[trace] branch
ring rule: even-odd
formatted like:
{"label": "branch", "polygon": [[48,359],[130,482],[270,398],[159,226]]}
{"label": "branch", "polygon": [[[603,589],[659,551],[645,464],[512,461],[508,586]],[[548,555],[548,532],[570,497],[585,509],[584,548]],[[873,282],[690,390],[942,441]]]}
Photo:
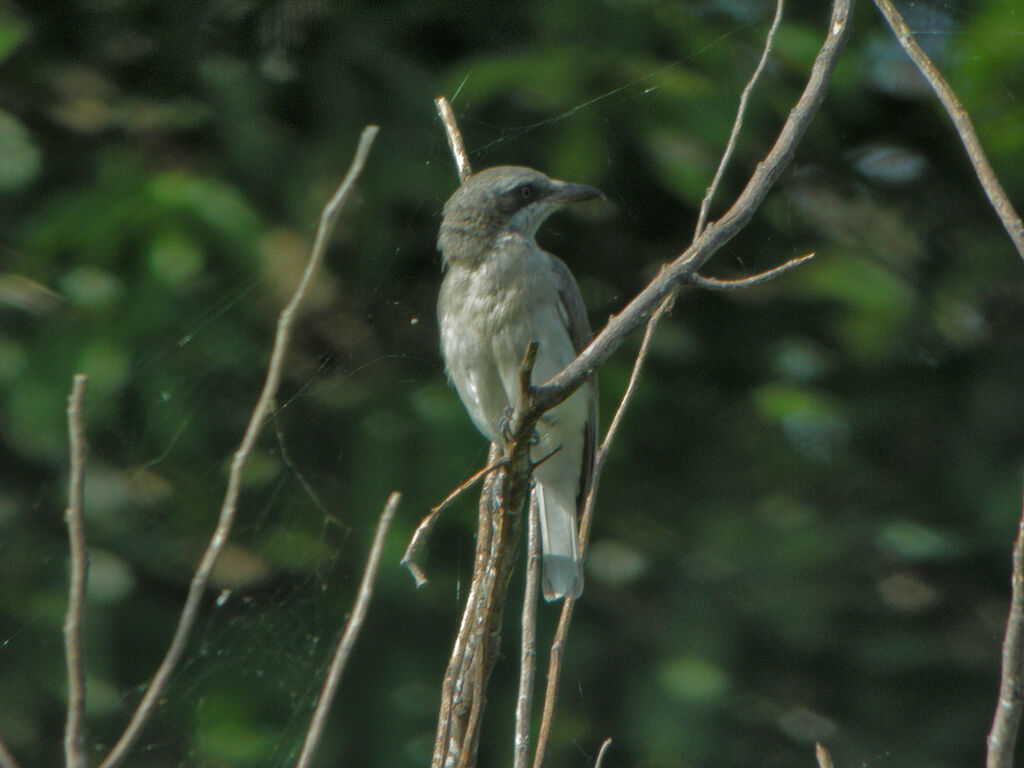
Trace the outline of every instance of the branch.
{"label": "branch", "polygon": [[1024,507],[1022,513],[1012,557],[1012,583],[1011,604],[1003,643],[1001,679],[999,699],[987,743],[986,768],[1013,768],[1015,746],[1022,714],[1022,684],[1022,657],[1024,653]]}
{"label": "branch", "polygon": [[534,498],[529,506],[527,545],[528,556],[521,622],[520,675],[515,718],[514,755],[513,768],[527,768],[529,761],[529,739],[534,680],[536,665],[536,610],[539,592],[540,554],[538,515],[537,503]]}
{"label": "branch", "polygon": [[613,317],[591,343],[572,363],[535,391],[535,406],[542,412],[549,410],[567,398],[618,349],[625,337],[645,323],[655,309],[680,284],[684,282],[718,250],[733,238],[751,219],[775,181],[791,160],[799,142],[824,98],[828,82],[850,31],[851,0],[834,0],[828,34],[818,54],[804,90],[785,122],[774,145],[752,175],[746,186],[730,209],[718,220],[709,224],[702,234],[676,259],[663,267],[658,276],[617,315]]}
{"label": "branch", "polygon": [[83,495],[86,446],[84,438],[81,414],[87,378],[85,374],[75,374],[67,409],[70,456],[69,502],[64,515],[69,537],[70,567],[68,605],[64,625],[64,634],[68,690],[68,706],[64,740],[66,768],[86,768],[87,764],[84,736],[84,713],[86,697],[85,678],[82,663],[82,646],[81,641],[85,593],[88,576],[88,561],[83,522]]}
{"label": "branch", "polygon": [[[496,498],[499,478],[493,473],[486,476],[480,499],[473,576],[459,628],[443,682],[432,768],[441,768],[457,764],[469,764],[464,747],[467,723],[477,691],[470,677],[474,665],[481,664],[483,655],[477,648],[486,641],[479,607],[488,601],[480,596],[487,592],[490,586],[487,582],[488,564],[491,558],[494,534],[492,528],[491,501]],[[501,450],[498,445],[492,444],[488,461],[491,465],[500,459]],[[472,679],[479,680],[479,676],[472,674]]]}
{"label": "branch", "polygon": [[380,517],[360,585],[357,598],[334,655],[311,721],[296,768],[307,768],[311,763],[322,732],[344,668],[362,626],[372,594],[374,582],[379,565],[387,532],[401,498],[401,493],[393,492],[389,497]]}
{"label": "branch", "polygon": [[0,739],[0,768],[19,768],[19,765],[4,743]]}
{"label": "branch", "polygon": [[998,180],[985,154],[968,113],[928,56],[916,42],[902,17],[889,0],[874,0],[876,5],[894,32],[900,44],[928,82],[947,112],[963,144],[977,176],[991,204],[1011,239],[1020,257],[1024,260],[1024,225]]}
{"label": "branch", "polygon": [[343,181],[323,210],[311,254],[304,273],[289,302],[279,316],[274,344],[263,389],[254,408],[244,436],[233,457],[225,496],[214,533],[193,576],[187,598],[167,652],[124,732],[100,768],[111,768],[121,762],[136,739],[150,716],[183,652],[188,638],[198,616],[199,607],[217,560],[229,537],[234,520],[241,484],[242,473],[276,395],[297,310],[308,292],[312,279],[322,260],[330,234],[338,216],[364,166],[378,128],[372,125],[364,128],[351,165]]}
{"label": "branch", "polygon": [[695,239],[703,232],[707,219],[711,202],[719,186],[725,170],[734,152],[736,144],[743,122],[750,95],[766,65],[778,29],[783,15],[784,0],[777,0],[775,14],[764,44],[761,56],[754,72],[741,93],[736,115],[726,147],[723,153],[714,177],[702,201],[694,235]]}
{"label": "branch", "polygon": [[464,146],[461,133],[458,127],[451,107],[446,97],[442,96],[435,99],[435,103],[443,124],[450,149],[455,160],[460,182],[461,184],[472,175],[472,171],[468,156]]}
{"label": "branch", "polygon": [[[459,630],[444,678],[432,768],[464,767],[475,764],[487,683],[500,652],[502,622],[509,578],[518,557],[521,534],[521,510],[530,489],[530,440],[537,415],[512,420],[504,447],[492,443],[489,463],[493,464],[504,454],[505,460],[500,472],[488,475],[479,503],[478,516],[477,551],[471,585]],[[537,350],[535,342],[529,346],[521,364],[519,401],[528,400],[534,391],[530,381]],[[526,408],[521,413],[540,413]]]}
{"label": "branch", "polygon": [[423,586],[429,581],[418,562],[419,551],[425,545],[427,538],[442,512],[460,495],[490,473],[504,465],[504,459],[500,458],[474,473],[471,477],[456,488],[439,504],[432,509],[429,514],[422,519],[413,535],[400,563],[410,571],[416,583],[417,589]]}
{"label": "branch", "polygon": [[829,750],[820,743],[816,743],[815,748],[815,753],[819,768],[834,768],[834,764],[830,754]]}
{"label": "branch", "polygon": [[725,280],[693,274],[689,279],[693,284],[710,290],[732,290],[751,287],[768,281],[780,276],[813,259],[815,254],[811,253],[790,260],[770,270],[754,275],[742,278],[730,280]]}

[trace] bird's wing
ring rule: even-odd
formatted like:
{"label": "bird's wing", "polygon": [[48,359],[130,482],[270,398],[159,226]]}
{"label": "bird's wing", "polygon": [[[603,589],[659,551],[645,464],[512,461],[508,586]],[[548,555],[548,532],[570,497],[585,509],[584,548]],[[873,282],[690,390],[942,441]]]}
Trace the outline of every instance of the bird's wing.
{"label": "bird's wing", "polygon": [[[551,256],[552,267],[558,288],[559,307],[567,326],[574,350],[578,354],[583,351],[592,339],[592,332],[587,315],[584,302],[575,279],[566,264],[555,256]],[[582,511],[582,504],[590,490],[597,442],[598,418],[597,387],[596,377],[592,377],[589,382],[592,392],[590,399],[590,409],[585,429],[580,491],[577,501],[579,511]]]}

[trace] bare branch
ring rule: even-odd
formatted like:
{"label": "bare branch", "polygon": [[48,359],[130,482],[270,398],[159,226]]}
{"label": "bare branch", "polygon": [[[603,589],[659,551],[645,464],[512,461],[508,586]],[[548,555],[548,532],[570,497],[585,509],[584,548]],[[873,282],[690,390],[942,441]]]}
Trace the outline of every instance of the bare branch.
{"label": "bare branch", "polygon": [[903,48],[935,92],[953,123],[986,195],[1021,258],[1024,259],[1024,226],[997,177],[982,148],[970,116],[928,55],[921,49],[903,18],[889,0],[875,0],[875,4],[882,13]]}
{"label": "bare branch", "polygon": [[82,406],[88,376],[76,373],[68,400],[67,410],[70,456],[69,500],[65,513],[65,523],[68,529],[70,562],[68,605],[64,625],[64,635],[68,690],[68,705],[64,740],[66,768],[86,768],[87,762],[84,735],[84,716],[86,693],[81,641],[85,593],[88,576],[88,561],[83,519],[83,496],[86,447],[82,422]]}
{"label": "bare branch", "polygon": [[520,675],[515,718],[514,757],[513,768],[527,768],[529,761],[530,720],[532,707],[534,680],[536,665],[536,610],[539,592],[540,551],[537,501],[534,497],[529,505],[528,519],[526,584],[524,592],[521,625]]}
{"label": "bare branch", "polygon": [[705,227],[711,202],[715,194],[734,151],[744,118],[750,95],[765,67],[783,14],[784,0],[777,0],[775,14],[767,36],[759,62],[741,94],[731,133],[712,182],[703,198],[694,235],[695,238],[701,234]]}
{"label": "bare branch", "polygon": [[462,137],[449,102],[446,97],[442,96],[435,99],[437,109],[445,128],[446,136],[457,167],[460,183],[469,178],[472,174],[471,165],[463,143]]}
{"label": "bare branch", "polygon": [[0,768],[19,768],[19,765],[2,740],[0,740]]}
{"label": "bare branch", "polygon": [[601,768],[604,758],[611,746],[612,742],[612,738],[606,738],[599,751],[598,756],[595,762],[594,768]]}
{"label": "bare branch", "polygon": [[679,284],[685,281],[748,223],[774,183],[792,158],[799,142],[824,98],[830,78],[850,31],[851,0],[834,0],[828,34],[818,54],[804,90],[785,122],[773,147],[755,170],[746,186],[730,209],[717,221],[710,223],[690,247],[662,269],[656,278],[617,315],[611,318],[606,326],[574,361],[544,385],[535,389],[534,406],[541,412],[549,410],[569,397],[619,347],[626,336],[646,322],[650,315]]}
{"label": "bare branch", "polygon": [[731,290],[751,287],[768,281],[780,276],[813,259],[815,254],[811,253],[800,257],[795,258],[770,270],[748,277],[730,280],[725,280],[693,274],[689,279],[693,284],[710,290]]}
{"label": "bare branch", "polygon": [[835,765],[832,761],[832,756],[823,744],[814,744],[814,756],[818,762],[818,768],[835,768]]}
{"label": "bare branch", "polygon": [[428,515],[422,519],[405,550],[401,564],[409,570],[415,580],[417,589],[426,584],[429,580],[417,561],[420,551],[427,542],[427,538],[441,514],[445,510],[465,491],[469,490],[481,479],[505,465],[505,459],[498,460],[477,471],[465,482],[446,496],[442,502],[432,509]]}
{"label": "bare branch", "polygon": [[[672,309],[677,293],[672,293],[665,299],[652,316],[648,323],[626,388],[596,456],[595,461],[593,482],[587,499],[582,518],[581,533],[588,534],[595,502],[597,483],[605,460],[623,419],[625,411],[632,399],[638,386],[640,374],[645,363],[655,330],[660,321]],[[581,536],[581,543],[584,551],[587,547],[589,536]]]}
{"label": "bare branch", "polygon": [[296,768],[306,768],[310,765],[324,727],[330,707],[336,693],[340,678],[362,626],[373,591],[374,582],[379,565],[387,532],[401,498],[401,493],[393,492],[388,499],[379,520],[363,574],[356,601],[334,655],[311,721]]}
{"label": "bare branch", "polygon": [[1024,506],[1022,512],[1012,556],[1012,581],[1011,604],[1003,643],[1001,679],[999,698],[992,725],[987,741],[986,768],[1013,768],[1014,754],[1024,702],[1022,671],[1022,659],[1024,655]]}
{"label": "bare branch", "polygon": [[297,310],[307,294],[313,277],[323,258],[329,237],[340,211],[364,166],[378,130],[377,126],[368,126],[363,131],[351,165],[343,181],[323,210],[311,254],[304,273],[290,300],[279,316],[274,344],[263,389],[254,408],[244,436],[233,457],[226,491],[216,528],[193,576],[188,594],[175,631],[165,656],[124,732],[100,768],[111,768],[121,762],[137,738],[152,712],[183,652],[189,635],[197,618],[201,601],[218,558],[229,537],[234,520],[241,484],[242,473],[276,395]]}

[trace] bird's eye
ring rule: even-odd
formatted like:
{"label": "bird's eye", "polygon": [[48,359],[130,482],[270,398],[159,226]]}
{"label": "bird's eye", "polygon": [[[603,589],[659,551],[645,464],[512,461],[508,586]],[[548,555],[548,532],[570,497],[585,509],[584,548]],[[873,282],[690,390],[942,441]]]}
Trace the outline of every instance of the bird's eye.
{"label": "bird's eye", "polygon": [[526,202],[530,201],[534,197],[535,191],[531,184],[524,184],[518,188],[518,193],[521,201]]}

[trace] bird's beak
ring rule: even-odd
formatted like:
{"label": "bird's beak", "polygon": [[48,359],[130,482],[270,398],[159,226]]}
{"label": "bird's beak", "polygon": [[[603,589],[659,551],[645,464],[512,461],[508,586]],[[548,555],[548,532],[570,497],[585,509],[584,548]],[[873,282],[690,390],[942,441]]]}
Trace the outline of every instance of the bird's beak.
{"label": "bird's beak", "polygon": [[553,202],[564,203],[581,202],[599,197],[603,197],[603,193],[596,188],[586,185],[563,182],[557,182],[558,186],[550,195],[548,199]]}

